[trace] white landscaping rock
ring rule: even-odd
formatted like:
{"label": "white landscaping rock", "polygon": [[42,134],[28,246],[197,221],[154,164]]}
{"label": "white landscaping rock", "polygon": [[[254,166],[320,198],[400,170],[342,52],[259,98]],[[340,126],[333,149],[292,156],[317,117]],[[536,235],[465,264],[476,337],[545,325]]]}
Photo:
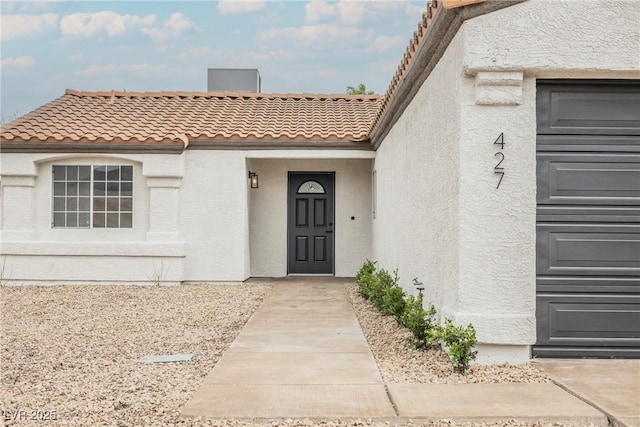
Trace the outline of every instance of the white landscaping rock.
{"label": "white landscaping rock", "polygon": [[347,284],[346,288],[361,326],[377,362],[385,383],[496,383],[507,382],[514,383],[547,382],[551,380],[530,364],[512,365],[473,365],[465,376],[454,372],[453,367],[446,354],[438,346],[427,349],[416,349],[409,341],[411,333],[397,322],[393,316],[383,315],[372,306],[370,302],[359,296],[357,284]]}
{"label": "white landscaping rock", "polygon": [[[122,426],[243,427],[273,426],[382,427],[399,424],[392,422],[320,420],[225,420],[180,419],[180,412],[272,287],[266,282],[232,286],[206,285],[184,285],[175,287],[115,286],[0,287],[2,306],[0,314],[0,373],[2,405],[6,426],[21,425],[73,426],[104,425]],[[454,374],[446,356],[439,350],[415,350],[407,341],[407,332],[398,326],[393,318],[379,315],[357,295],[355,285],[348,284],[348,289],[361,324],[386,382],[506,382],[546,381],[545,377],[529,365],[520,366],[474,367],[474,372],[466,376]],[[188,363],[143,364],[139,362],[139,357],[150,354],[175,354],[192,353],[196,356]],[[444,420],[422,424],[407,422],[401,425],[440,427],[469,427],[476,426],[531,427],[536,425],[507,421],[493,424],[459,423]],[[28,416],[33,411],[55,411],[55,421],[7,420],[17,409],[24,409]]]}

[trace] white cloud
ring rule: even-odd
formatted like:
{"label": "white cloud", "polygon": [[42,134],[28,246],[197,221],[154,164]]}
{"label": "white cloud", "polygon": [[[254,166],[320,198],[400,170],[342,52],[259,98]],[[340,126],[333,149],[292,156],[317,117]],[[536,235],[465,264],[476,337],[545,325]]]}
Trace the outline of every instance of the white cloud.
{"label": "white cloud", "polygon": [[69,36],[91,36],[100,33],[105,33],[110,36],[114,36],[123,34],[128,30],[135,27],[146,27],[154,24],[156,20],[155,15],[149,15],[144,17],[140,17],[136,15],[120,15],[111,11],[103,11],[94,13],[75,13],[63,17],[60,22],[60,27],[63,34]]}
{"label": "white cloud", "polygon": [[219,0],[218,5],[218,10],[223,14],[227,14],[246,13],[255,12],[265,8],[266,4],[266,0]]}
{"label": "white cloud", "polygon": [[337,18],[340,23],[348,25],[358,25],[364,22],[372,22],[381,21],[388,17],[389,13],[395,13],[402,11],[409,16],[414,16],[419,17],[417,10],[423,10],[425,7],[417,7],[408,0],[382,1],[340,0],[337,2],[328,2],[324,0],[313,0],[305,6],[305,18],[306,22],[312,23],[333,18]]}
{"label": "white cloud", "polygon": [[321,24],[319,25],[306,25],[299,27],[288,27],[284,28],[267,30],[259,33],[258,37],[261,41],[265,41],[283,39],[292,44],[305,45],[309,45],[319,43],[323,45],[328,45],[332,42],[337,41],[351,40],[359,38],[370,37],[372,32],[361,30],[351,27],[345,27],[333,24]]}
{"label": "white cloud", "polygon": [[0,24],[2,28],[1,33],[1,40],[7,40],[22,37],[32,37],[51,29],[55,28],[58,21],[58,16],[53,13],[46,13],[37,15],[17,14],[2,15],[0,18]]}
{"label": "white cloud", "polygon": [[147,63],[142,63],[138,64],[93,64],[79,71],[78,74],[92,76],[104,74],[128,74],[140,77],[155,75],[162,73],[167,68],[163,65],[151,65]]}
{"label": "white cloud", "polygon": [[398,36],[392,36],[378,35],[374,40],[372,45],[372,49],[383,52],[383,51],[387,51],[403,45],[404,41],[402,37]]}
{"label": "white cloud", "polygon": [[325,18],[334,16],[336,13],[337,8],[336,8],[335,4],[329,4],[322,0],[313,0],[305,5],[305,20],[308,22],[317,22]]}
{"label": "white cloud", "polygon": [[191,29],[199,29],[196,25],[180,12],[176,12],[171,15],[168,21],[165,21],[160,27],[148,28],[143,28],[141,31],[148,36],[155,42],[162,42],[178,38],[181,34]]}
{"label": "white cloud", "polygon": [[260,10],[265,8],[266,4],[266,0],[220,0],[218,3],[218,9],[223,15],[227,15],[237,13],[247,13],[256,12]]}
{"label": "white cloud", "polygon": [[0,60],[0,68],[3,69],[12,68],[16,69],[23,70],[27,69],[33,66],[36,62],[35,58],[31,56],[22,56],[15,58],[7,58]]}

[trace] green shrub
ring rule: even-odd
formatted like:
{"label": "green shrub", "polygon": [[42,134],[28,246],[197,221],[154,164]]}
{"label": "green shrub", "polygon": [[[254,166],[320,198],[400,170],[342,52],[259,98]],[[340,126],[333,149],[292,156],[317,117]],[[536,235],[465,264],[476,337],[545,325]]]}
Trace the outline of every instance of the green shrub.
{"label": "green shrub", "polygon": [[390,286],[387,290],[383,297],[382,304],[382,313],[390,315],[394,315],[397,321],[399,322],[406,305],[405,300],[405,293],[403,289],[398,286]]}
{"label": "green shrub", "polygon": [[438,326],[437,337],[443,341],[445,345],[445,351],[453,364],[456,372],[464,374],[468,369],[471,361],[475,360],[478,352],[472,350],[477,343],[476,332],[472,324],[469,324],[465,327],[454,325],[451,319],[446,318],[444,326]]}
{"label": "green shrub", "polygon": [[397,285],[399,279],[396,271],[394,271],[393,276],[387,271],[384,269],[380,269],[375,275],[375,280],[372,284],[370,292],[370,299],[374,307],[383,313],[384,297],[391,288]]}
{"label": "green shrub", "polygon": [[357,282],[359,286],[359,293],[363,298],[368,299],[370,298],[372,283],[375,279],[376,262],[374,261],[367,260],[359,270],[356,275]]}
{"label": "green shrub", "polygon": [[406,299],[404,311],[400,317],[401,324],[408,328],[413,333],[412,342],[417,348],[425,347],[431,344],[435,335],[434,330],[435,326],[434,319],[436,312],[435,308],[432,304],[428,311],[424,310],[420,301],[412,296],[410,296]]}

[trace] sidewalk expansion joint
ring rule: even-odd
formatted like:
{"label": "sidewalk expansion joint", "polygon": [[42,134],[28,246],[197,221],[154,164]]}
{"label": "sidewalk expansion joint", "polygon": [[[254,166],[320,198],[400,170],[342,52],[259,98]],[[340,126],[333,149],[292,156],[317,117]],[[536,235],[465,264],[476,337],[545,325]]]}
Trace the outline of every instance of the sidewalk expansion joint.
{"label": "sidewalk expansion joint", "polygon": [[391,395],[387,384],[385,382],[384,387],[385,391],[388,399],[394,411],[396,417],[400,417],[398,416],[400,415],[396,404]]}

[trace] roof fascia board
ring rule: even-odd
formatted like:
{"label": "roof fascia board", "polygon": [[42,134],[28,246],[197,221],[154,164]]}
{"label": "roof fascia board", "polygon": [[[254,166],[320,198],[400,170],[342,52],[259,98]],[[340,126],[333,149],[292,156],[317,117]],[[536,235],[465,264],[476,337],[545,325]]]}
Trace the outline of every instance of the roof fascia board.
{"label": "roof fascia board", "polygon": [[189,140],[188,150],[270,150],[291,149],[314,150],[328,149],[341,150],[365,150],[372,151],[373,147],[369,141],[320,140],[294,140],[272,141],[266,142],[263,140],[238,140],[223,139],[219,140]]}
{"label": "roof fascia board", "polygon": [[11,153],[106,153],[155,154],[180,154],[184,151],[185,147],[182,142],[178,143],[156,144],[149,143],[145,144],[135,143],[94,143],[62,142],[24,142],[16,141],[8,142],[2,141],[0,144],[0,152],[4,154]]}
{"label": "roof fascia board", "polygon": [[415,96],[442,57],[464,21],[521,3],[528,0],[488,0],[483,3],[455,9],[438,8],[436,14],[430,26],[426,29],[427,33],[410,67],[378,124],[370,136],[374,149],[377,150],[386,136]]}

